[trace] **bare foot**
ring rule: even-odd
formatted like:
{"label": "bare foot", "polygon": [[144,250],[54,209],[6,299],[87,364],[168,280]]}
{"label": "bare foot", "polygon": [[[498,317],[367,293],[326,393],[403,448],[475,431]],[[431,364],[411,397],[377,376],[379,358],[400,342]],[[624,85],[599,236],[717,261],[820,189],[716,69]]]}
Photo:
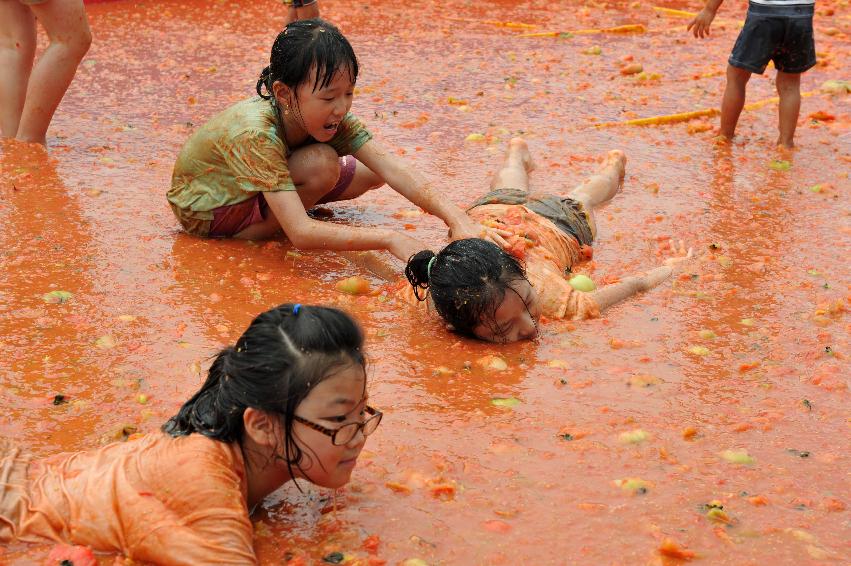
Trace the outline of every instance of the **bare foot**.
{"label": "bare foot", "polygon": [[527,173],[532,172],[535,168],[527,143],[523,138],[515,137],[510,140],[508,153],[510,158],[519,159],[522,163]]}
{"label": "bare foot", "polygon": [[623,183],[625,175],[625,167],[627,159],[624,152],[620,150],[610,150],[607,154],[604,160],[602,169],[606,169],[612,167],[616,170],[619,178],[619,185]]}
{"label": "bare foot", "polygon": [[717,146],[728,146],[732,145],[733,138],[719,133],[713,139],[713,143]]}
{"label": "bare foot", "polygon": [[779,137],[776,143],[778,150],[784,151],[793,150],[795,147],[793,140],[786,141],[782,141]]}

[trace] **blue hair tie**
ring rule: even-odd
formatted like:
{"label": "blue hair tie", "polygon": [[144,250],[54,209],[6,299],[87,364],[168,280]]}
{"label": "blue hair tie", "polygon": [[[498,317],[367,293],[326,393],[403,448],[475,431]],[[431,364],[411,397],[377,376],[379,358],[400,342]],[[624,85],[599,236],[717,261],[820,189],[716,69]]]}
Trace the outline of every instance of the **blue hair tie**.
{"label": "blue hair tie", "polygon": [[292,315],[298,315],[302,305],[300,304],[295,304],[293,307]]}
{"label": "blue hair tie", "polygon": [[430,259],[427,265],[427,276],[430,280],[431,278],[431,268],[437,257],[436,255],[431,258]]}

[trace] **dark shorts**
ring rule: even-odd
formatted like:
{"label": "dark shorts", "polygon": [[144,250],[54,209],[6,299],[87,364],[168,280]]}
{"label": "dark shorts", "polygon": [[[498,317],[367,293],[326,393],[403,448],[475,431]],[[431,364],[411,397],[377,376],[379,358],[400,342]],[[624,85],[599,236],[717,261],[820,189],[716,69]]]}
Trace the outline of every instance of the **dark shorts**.
{"label": "dark shorts", "polygon": [[[269,207],[262,192],[257,195],[237,204],[219,207],[213,210],[213,219],[210,224],[208,236],[214,238],[225,238],[234,236],[249,226],[263,221],[269,217]],[[317,204],[323,204],[338,200],[350,185],[355,173],[356,165],[356,159],[349,154],[340,158],[340,174],[336,184]]]}
{"label": "dark shorts", "polygon": [[470,209],[483,205],[494,204],[521,205],[551,221],[561,230],[568,235],[573,237],[582,245],[592,246],[594,235],[589,223],[586,211],[581,203],[568,197],[550,196],[538,196],[531,198],[528,192],[522,190],[507,188],[493,190],[471,204]]}
{"label": "dark shorts", "polygon": [[297,8],[302,8],[314,4],[318,0],[283,0],[283,4]]}
{"label": "dark shorts", "polygon": [[763,73],[769,61],[773,61],[776,69],[786,73],[802,73],[814,66],[816,61],[813,27],[814,5],[778,6],[769,6],[750,3],[746,20],[734,46],[728,62],[732,66],[759,74]]}

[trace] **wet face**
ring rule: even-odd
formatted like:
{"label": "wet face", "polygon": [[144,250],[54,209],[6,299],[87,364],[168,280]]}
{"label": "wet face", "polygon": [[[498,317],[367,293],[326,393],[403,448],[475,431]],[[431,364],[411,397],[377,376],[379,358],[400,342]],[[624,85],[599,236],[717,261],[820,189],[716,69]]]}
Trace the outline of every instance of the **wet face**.
{"label": "wet face", "polygon": [[512,281],[506,291],[503,301],[496,310],[492,321],[487,324],[481,324],[474,329],[474,335],[482,340],[499,343],[508,343],[537,337],[538,325],[541,315],[541,307],[538,295],[532,286],[524,279]]}
{"label": "wet face", "polygon": [[319,142],[329,142],[337,132],[341,121],[351,108],[353,98],[354,84],[347,69],[339,69],[327,86],[313,89],[314,85],[315,69],[308,75],[312,78],[296,88],[297,104],[297,109],[303,122],[300,126],[305,130],[307,134]]}
{"label": "wet face", "polygon": [[[366,401],[366,378],[363,366],[353,364],[336,370],[334,374],[317,385],[295,411],[297,416],[328,429],[335,430],[346,424],[362,422],[369,416],[365,414]],[[300,463],[301,472],[295,467],[296,474],[322,487],[337,488],[347,484],[366,440],[361,430],[348,443],[335,447],[330,437],[300,422],[293,422],[293,438],[304,454]]]}

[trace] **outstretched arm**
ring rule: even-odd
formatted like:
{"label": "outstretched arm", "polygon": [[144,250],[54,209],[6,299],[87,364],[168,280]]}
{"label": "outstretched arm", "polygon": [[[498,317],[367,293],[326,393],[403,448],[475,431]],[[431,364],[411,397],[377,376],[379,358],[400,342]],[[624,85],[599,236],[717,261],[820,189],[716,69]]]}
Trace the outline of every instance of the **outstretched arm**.
{"label": "outstretched arm", "polygon": [[699,38],[708,37],[710,34],[710,26],[715,17],[717,11],[724,0],[707,0],[703,10],[687,25],[687,32],[693,30],[694,36]]}
{"label": "outstretched arm", "polygon": [[279,191],[263,193],[272,212],[288,238],[294,246],[301,249],[361,250],[385,249],[405,263],[410,256],[423,249],[427,249],[427,245],[405,234],[391,230],[379,228],[346,226],[315,220],[308,216],[296,191]]}
{"label": "outstretched arm", "polygon": [[474,221],[460,208],[444,196],[436,192],[431,182],[408,165],[405,161],[394,155],[373,139],[364,144],[354,155],[360,161],[383,178],[388,185],[412,203],[444,221],[449,228],[453,239],[478,237],[490,240],[502,247],[508,246],[498,231],[485,227]]}
{"label": "outstretched arm", "polygon": [[664,265],[653,269],[641,275],[627,277],[616,283],[602,287],[590,293],[601,311],[638,293],[650,290],[669,278],[677,265],[692,258],[694,253],[691,247],[686,251],[681,242],[681,251],[682,255],[666,260]]}

